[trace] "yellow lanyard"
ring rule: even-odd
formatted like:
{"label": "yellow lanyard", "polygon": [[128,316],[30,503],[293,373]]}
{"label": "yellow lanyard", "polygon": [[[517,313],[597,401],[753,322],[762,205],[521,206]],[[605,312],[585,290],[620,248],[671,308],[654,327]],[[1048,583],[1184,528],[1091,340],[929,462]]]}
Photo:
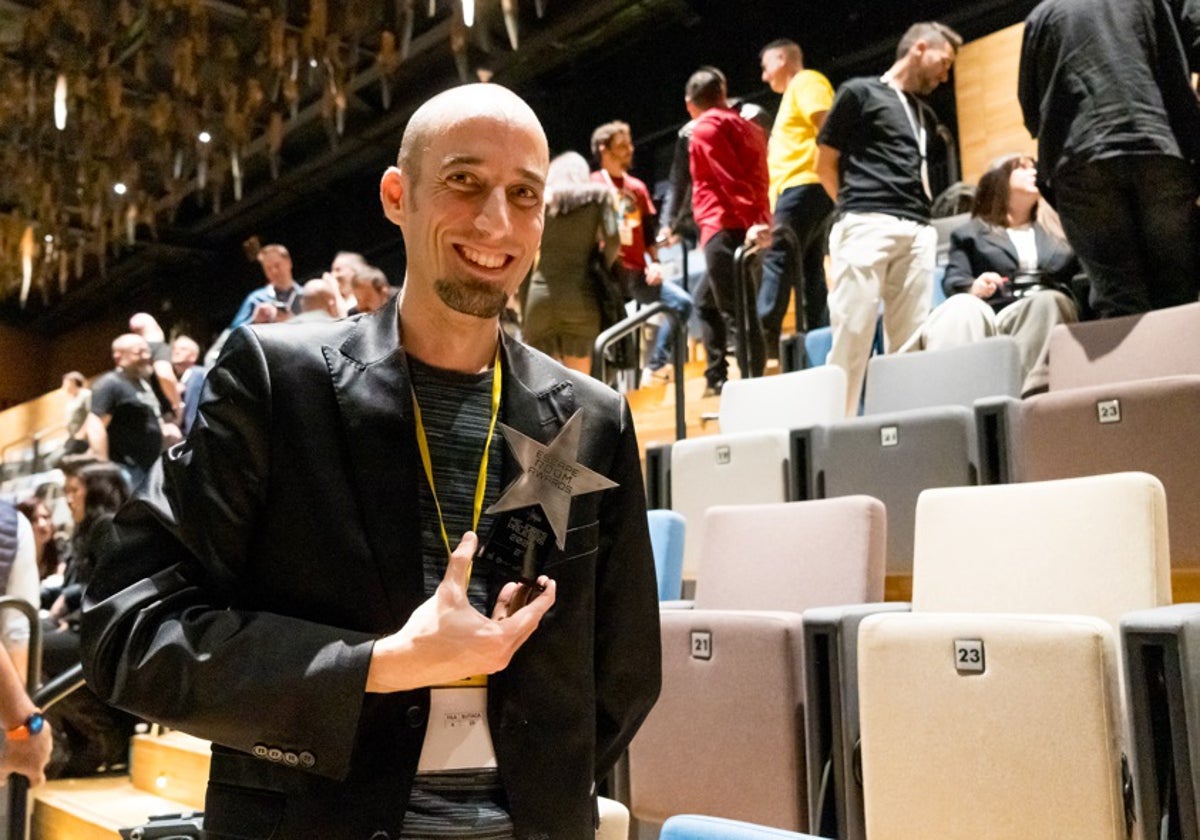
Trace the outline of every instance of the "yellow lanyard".
{"label": "yellow lanyard", "polygon": [[[474,500],[472,520],[472,531],[476,530],[481,516],[486,488],[490,446],[498,416],[501,397],[502,381],[499,345],[497,348],[493,369],[493,380],[491,406],[491,417],[477,478]],[[412,389],[412,398],[416,427],[417,441],[424,469],[437,512],[441,533],[447,552],[448,559],[452,550],[435,484],[427,438],[415,389]]]}

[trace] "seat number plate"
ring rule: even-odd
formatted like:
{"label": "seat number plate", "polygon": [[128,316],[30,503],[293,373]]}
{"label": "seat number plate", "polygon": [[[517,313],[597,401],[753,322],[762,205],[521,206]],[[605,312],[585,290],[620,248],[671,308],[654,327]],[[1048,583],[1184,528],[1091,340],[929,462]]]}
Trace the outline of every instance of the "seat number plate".
{"label": "seat number plate", "polygon": [[691,631],[691,655],[693,659],[708,660],[712,659],[712,636],[711,631]]}
{"label": "seat number plate", "polygon": [[979,639],[959,639],[954,642],[955,669],[961,674],[971,674],[984,673],[985,667],[984,642]]}
{"label": "seat number plate", "polygon": [[1121,420],[1121,411],[1120,400],[1116,399],[1098,401],[1097,408],[1098,421],[1102,424],[1119,423]]}

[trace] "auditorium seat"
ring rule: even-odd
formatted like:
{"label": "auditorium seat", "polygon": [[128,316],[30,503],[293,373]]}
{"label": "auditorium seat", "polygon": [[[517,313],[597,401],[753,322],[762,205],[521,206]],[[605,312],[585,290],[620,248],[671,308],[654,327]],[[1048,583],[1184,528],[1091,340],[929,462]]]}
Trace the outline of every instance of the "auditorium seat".
{"label": "auditorium seat", "polygon": [[685,537],[683,578],[696,581],[700,555],[705,541],[705,513],[711,506],[783,502],[789,500],[789,433],[783,429],[701,437],[678,441],[671,446],[670,463],[671,507],[684,516],[688,524]]}
{"label": "auditorium seat", "polygon": [[628,840],[630,829],[630,815],[626,806],[617,801],[603,797],[597,797],[597,807],[599,822],[595,836],[595,840]]}
{"label": "auditorium seat", "polygon": [[814,836],[743,822],[707,816],[693,815],[672,816],[664,825],[658,840],[820,840]]}
{"label": "auditorium seat", "polygon": [[1200,374],[1200,303],[1191,303],[1137,315],[1058,326],[1051,333],[1049,359],[1049,386],[1052,391],[1166,376]]}
{"label": "auditorium seat", "polygon": [[669,510],[655,509],[648,511],[649,530],[654,558],[658,589],[658,597],[661,602],[680,598],[682,587],[682,572],[686,522],[682,514]]}
{"label": "auditorium seat", "polygon": [[675,814],[700,812],[800,831],[807,826],[804,754],[804,671],[801,612],[811,607],[880,600],[883,590],[884,508],[878,501],[861,496],[819,501],[710,508],[693,610],[662,610],[663,692],[629,749],[630,808],[636,820],[656,826]]}
{"label": "auditorium seat", "polygon": [[1200,436],[1200,376],[1191,375],[1122,382],[1050,392],[1012,404],[1001,428],[990,428],[983,448],[990,462],[984,468],[985,475],[1008,475],[1009,480],[1034,481],[1134,470],[1148,472],[1158,477],[1165,486],[1170,520],[1170,544],[1173,567],[1190,575],[1200,574],[1200,452],[1195,445]]}
{"label": "auditorium seat", "polygon": [[1124,717],[1118,690],[1115,629],[1105,621],[1091,616],[915,612],[873,615],[862,621],[859,638],[859,667],[866,836],[871,840],[1128,840],[1133,802],[1122,794],[1128,778]]}
{"label": "auditorium seat", "polygon": [[950,405],[972,408],[977,399],[995,396],[1019,396],[1022,382],[1020,355],[1015,340],[1007,336],[998,336],[958,347],[872,357],[867,366],[864,406],[864,415],[868,415]]}
{"label": "auditorium seat", "polygon": [[[1146,473],[1126,473],[1054,481],[928,490],[920,495],[916,517],[912,608],[915,613],[1012,613],[1079,614],[1100,618],[1114,628],[1124,613],[1170,604],[1170,557],[1167,542],[1167,503],[1161,481]],[[866,837],[860,787],[849,771],[861,716],[857,684],[865,664],[854,660],[859,629],[874,610],[870,605],[808,611],[805,616],[805,647],[809,651],[806,706],[822,712],[809,721],[825,729],[809,733],[809,779],[828,777],[824,798],[813,803],[812,810],[823,826],[835,825],[842,840],[862,840]],[[902,611],[904,606],[892,604],[889,611]]]}
{"label": "auditorium seat", "polygon": [[979,482],[974,403],[981,399],[1018,396],[1021,384],[1019,351],[1011,337],[997,337],[973,344],[941,350],[878,356],[868,362],[864,416],[827,425],[810,436],[811,448],[805,459],[794,455],[792,464],[808,463],[809,477],[796,476],[795,487],[806,488],[812,497],[823,498],[850,493],[864,493],[878,497],[887,505],[889,521],[888,572],[902,575],[910,572],[916,499],[921,490],[936,487],[972,485]]}
{"label": "auditorium seat", "polygon": [[1146,835],[1177,840],[1200,840],[1200,710],[1195,702],[1200,690],[1200,604],[1191,603],[1130,613],[1120,622],[1126,683],[1131,715],[1132,758],[1141,825],[1156,828],[1158,833]]}
{"label": "auditorium seat", "polygon": [[[845,374],[839,367],[828,367],[758,378],[729,381],[723,391],[720,406],[721,434],[676,442],[670,447],[670,507],[684,515],[689,524],[685,541],[684,579],[695,580],[698,549],[704,538],[704,511],[712,505],[787,501],[793,497],[788,468],[789,430],[828,422],[841,417],[844,410]],[[656,453],[654,459],[648,457],[648,469],[661,469],[649,463],[661,461],[662,456]]]}
{"label": "auditorium seat", "polygon": [[808,427],[841,419],[844,415],[846,380],[844,371],[835,365],[791,372],[774,376],[732,380],[728,381],[722,391],[719,414],[721,434],[731,434],[777,428],[787,429]]}

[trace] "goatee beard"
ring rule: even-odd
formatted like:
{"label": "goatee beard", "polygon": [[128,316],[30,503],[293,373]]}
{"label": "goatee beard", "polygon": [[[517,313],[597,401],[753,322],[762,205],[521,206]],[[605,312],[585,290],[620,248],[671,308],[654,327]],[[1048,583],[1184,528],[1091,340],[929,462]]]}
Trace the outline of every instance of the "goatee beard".
{"label": "goatee beard", "polygon": [[469,278],[460,278],[455,280],[439,279],[434,282],[434,289],[440,300],[455,311],[483,319],[497,318],[504,310],[507,303],[507,295],[504,291],[484,282]]}

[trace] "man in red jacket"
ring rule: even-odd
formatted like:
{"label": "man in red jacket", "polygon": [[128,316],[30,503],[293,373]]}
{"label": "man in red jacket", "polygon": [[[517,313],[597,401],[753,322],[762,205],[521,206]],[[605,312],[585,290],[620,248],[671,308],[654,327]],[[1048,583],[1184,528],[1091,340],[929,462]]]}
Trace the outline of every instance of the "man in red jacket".
{"label": "man in red jacket", "polygon": [[[708,387],[706,395],[719,394],[728,375],[725,315],[733,315],[735,294],[744,293],[735,286],[733,253],[746,240],[755,239],[761,247],[770,246],[767,151],[765,132],[727,105],[724,76],[714,68],[702,68],[691,75],[684,90],[687,110],[695,122],[689,149],[689,166],[693,182],[693,209],[707,263],[707,276],[696,297],[703,329],[703,338],[708,361],[705,374]],[[751,296],[747,304],[749,323],[746,338],[750,370],[741,375],[762,375],[765,362],[765,347],[761,327]]]}

